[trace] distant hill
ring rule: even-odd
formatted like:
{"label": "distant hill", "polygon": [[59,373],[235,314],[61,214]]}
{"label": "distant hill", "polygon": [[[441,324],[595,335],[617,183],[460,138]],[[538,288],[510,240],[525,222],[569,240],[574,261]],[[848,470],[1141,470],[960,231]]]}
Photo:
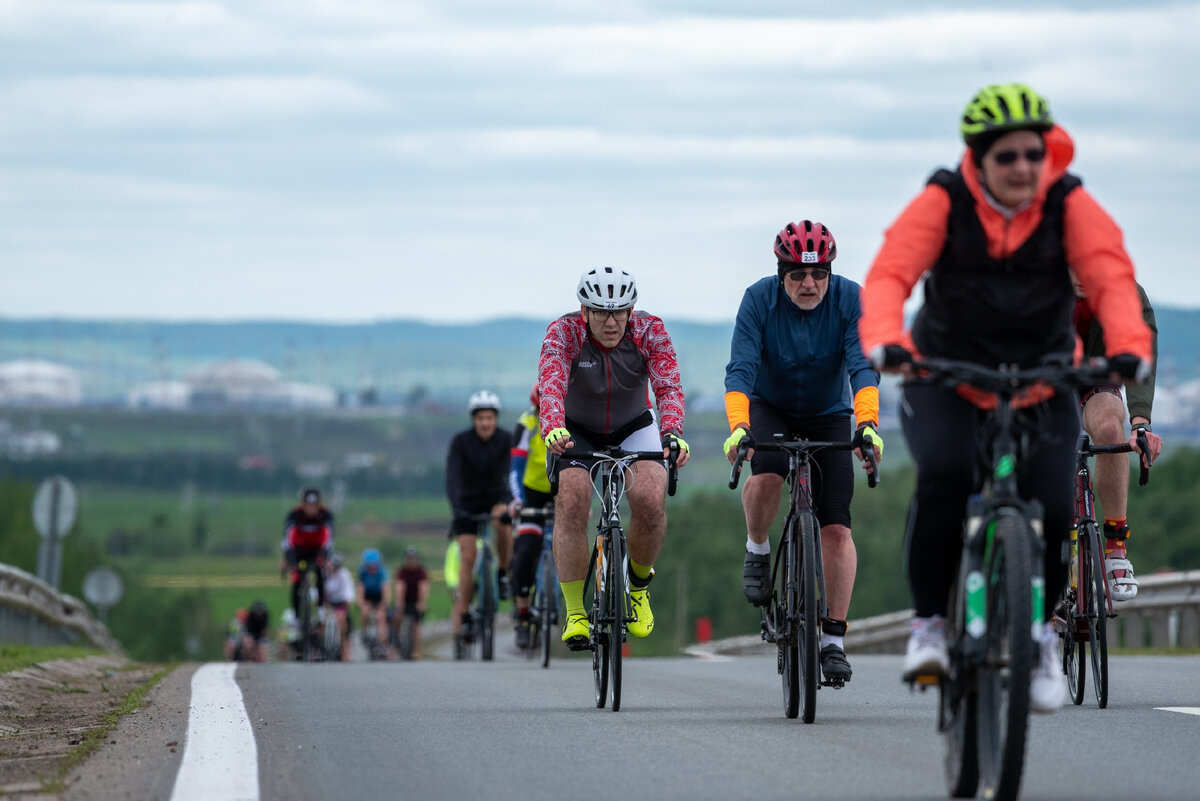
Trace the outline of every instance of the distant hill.
{"label": "distant hill", "polygon": [[[21,320],[0,318],[0,361],[35,357],[65,364],[82,372],[85,395],[92,399],[119,400],[134,384],[152,380],[177,379],[211,361],[235,358],[254,358],[278,368],[286,380],[327,384],[349,394],[373,387],[385,401],[420,392],[452,404],[482,386],[495,388],[507,404],[522,404],[533,381],[541,341],[548,320],[509,318],[470,324],[436,324],[406,320],[358,324],[316,324],[296,322],[168,322],[35,319]],[[692,403],[719,406],[733,320],[723,324],[668,320],[666,324],[675,342],[686,390]],[[1160,334],[1159,381],[1166,386],[1197,378],[1200,347],[1200,310],[1163,307],[1156,309]]]}

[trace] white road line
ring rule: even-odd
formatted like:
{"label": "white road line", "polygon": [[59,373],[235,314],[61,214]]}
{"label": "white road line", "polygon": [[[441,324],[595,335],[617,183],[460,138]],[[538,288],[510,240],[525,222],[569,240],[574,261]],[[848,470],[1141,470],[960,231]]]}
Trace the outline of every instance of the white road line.
{"label": "white road line", "polygon": [[230,801],[259,801],[257,750],[253,732],[247,716],[243,697],[234,677],[236,663],[210,663],[200,667],[193,676],[189,720],[184,753],[170,801],[210,801],[215,798]]}
{"label": "white road line", "polygon": [[1200,707],[1159,707],[1155,710],[1174,712],[1200,716]]}

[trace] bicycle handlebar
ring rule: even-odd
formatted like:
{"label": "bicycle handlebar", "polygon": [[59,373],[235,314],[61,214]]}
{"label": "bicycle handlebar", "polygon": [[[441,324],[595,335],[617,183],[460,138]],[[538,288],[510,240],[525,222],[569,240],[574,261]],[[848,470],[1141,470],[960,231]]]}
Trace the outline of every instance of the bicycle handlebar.
{"label": "bicycle handlebar", "polygon": [[[1085,436],[1079,450],[1081,454],[1088,456],[1118,454],[1135,452],[1134,448],[1127,441],[1110,445],[1097,445],[1093,443]],[[1149,448],[1144,429],[1136,432],[1136,440],[1142,456],[1139,460],[1139,486],[1148,484],[1150,467],[1154,465],[1149,453]]]}
{"label": "bicycle handlebar", "polygon": [[568,449],[561,454],[547,453],[549,467],[548,472],[551,488],[551,496],[556,496],[558,491],[558,476],[563,458],[589,459],[613,462],[668,461],[668,482],[667,495],[674,496],[677,487],[678,471],[677,461],[679,449],[678,445],[673,441],[669,447],[669,457],[665,459],[661,451],[626,451],[618,446],[610,446],[599,450]]}
{"label": "bicycle handlebar", "polygon": [[915,374],[905,379],[914,382],[936,384],[951,387],[966,384],[1007,398],[1035,384],[1044,384],[1056,387],[1077,390],[1111,382],[1106,360],[1096,359],[1078,367],[1058,360],[1028,368],[1003,365],[998,368],[991,368],[972,362],[950,359],[926,358],[910,362]]}
{"label": "bicycle handlebar", "polygon": [[[772,442],[752,444],[744,439],[740,442],[728,485],[730,489],[735,489],[739,483],[741,468],[750,449],[768,452],[811,452],[819,449],[852,450],[856,447],[852,441],[832,442],[801,439],[786,440],[782,434],[775,434]],[[878,483],[878,465],[874,455],[873,440],[869,435],[864,435],[862,453],[871,469],[868,475],[868,486],[873,489]]]}

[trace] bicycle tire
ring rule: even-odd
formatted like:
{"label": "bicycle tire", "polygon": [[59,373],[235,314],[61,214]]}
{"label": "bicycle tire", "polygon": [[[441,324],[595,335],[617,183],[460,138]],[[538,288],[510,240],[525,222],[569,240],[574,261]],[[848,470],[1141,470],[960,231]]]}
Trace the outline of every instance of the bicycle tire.
{"label": "bicycle tire", "polygon": [[306,663],[312,661],[312,652],[311,617],[312,607],[308,589],[308,575],[305,569],[301,574],[298,583],[299,596],[301,600],[301,643],[302,661]]}
{"label": "bicycle tire", "polygon": [[799,516],[800,550],[800,575],[801,627],[797,640],[799,651],[799,662],[803,686],[801,720],[805,723],[812,723],[815,719],[817,691],[821,682],[819,659],[820,628],[818,570],[816,551],[816,539],[818,530],[815,518],[810,512]]}
{"label": "bicycle tire", "polygon": [[606,593],[608,610],[612,620],[609,626],[610,645],[608,654],[610,662],[610,675],[611,711],[619,711],[621,702],[623,645],[625,637],[625,629],[629,606],[623,536],[620,529],[609,532],[606,558],[607,568]]}
{"label": "bicycle tire", "polygon": [[[1086,645],[1084,641],[1076,637],[1076,624],[1079,618],[1077,607],[1079,603],[1078,591],[1068,591],[1065,597],[1065,604],[1067,611],[1062,641],[1063,645],[1063,670],[1067,677],[1070,697],[1074,705],[1080,705],[1085,695],[1087,666]],[[1082,590],[1085,600],[1091,591]],[[1076,557],[1081,561],[1081,557]]]}
{"label": "bicycle tire", "polygon": [[605,708],[608,696],[609,662],[608,650],[610,643],[607,630],[603,621],[604,616],[602,579],[600,573],[600,549],[592,549],[593,556],[589,571],[594,578],[590,621],[590,631],[596,708]]}
{"label": "bicycle tire", "polygon": [[949,674],[939,687],[939,729],[943,732],[945,743],[944,770],[948,794],[955,798],[975,798],[979,782],[978,749],[978,699],[961,658],[962,650],[958,645],[964,631],[962,591],[964,576],[960,573],[959,580],[952,587],[947,608],[950,612],[946,625],[946,637],[949,648]]}
{"label": "bicycle tire", "polygon": [[987,616],[987,657],[976,673],[978,689],[978,756],[983,796],[1000,801],[1011,801],[1018,796],[1022,776],[1028,726],[1030,677],[1033,663],[1032,611],[1031,607],[1032,545],[1034,535],[1024,518],[1011,514],[1001,516],[996,520],[991,562],[986,566],[988,578]]}
{"label": "bicycle tire", "polygon": [[494,627],[497,604],[496,595],[496,587],[491,548],[485,542],[480,549],[480,572],[479,625],[480,653],[482,661],[492,661],[494,657]]}
{"label": "bicycle tire", "polygon": [[[1090,661],[1092,673],[1094,694],[1100,709],[1107,708],[1109,691],[1107,628],[1106,578],[1104,574],[1102,554],[1103,542],[1099,532],[1094,525],[1088,539],[1084,564],[1089,584],[1089,602],[1085,610],[1088,618],[1090,641]],[[1082,571],[1080,577],[1081,585],[1085,580]]]}
{"label": "bicycle tire", "polygon": [[776,597],[776,621],[784,621],[785,636],[779,638],[777,664],[778,670],[782,677],[785,717],[792,719],[798,717],[800,708],[800,658],[798,650],[800,593],[799,578],[799,542],[797,536],[797,528],[794,521],[789,521],[778,559],[782,560],[779,571],[783,577],[783,593]]}

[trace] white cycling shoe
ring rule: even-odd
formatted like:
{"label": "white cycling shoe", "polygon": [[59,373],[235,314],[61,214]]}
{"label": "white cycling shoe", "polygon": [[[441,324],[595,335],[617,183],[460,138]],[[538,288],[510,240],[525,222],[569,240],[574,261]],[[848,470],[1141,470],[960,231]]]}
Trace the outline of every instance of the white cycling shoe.
{"label": "white cycling shoe", "polygon": [[1136,597],[1138,590],[1138,581],[1134,575],[1131,563],[1127,558],[1110,558],[1105,559],[1107,570],[1110,595],[1113,601],[1126,601]]}
{"label": "white cycling shoe", "polygon": [[910,623],[910,636],[908,640],[902,670],[902,678],[906,681],[914,681],[918,676],[939,677],[947,675],[949,667],[944,618],[938,614],[928,618],[914,617]]}
{"label": "white cycling shoe", "polygon": [[1044,627],[1040,640],[1040,655],[1032,672],[1029,691],[1030,697],[1030,707],[1033,712],[1046,714],[1055,712],[1061,708],[1065,702],[1068,692],[1067,684],[1059,652],[1059,637],[1052,622],[1047,622]]}

